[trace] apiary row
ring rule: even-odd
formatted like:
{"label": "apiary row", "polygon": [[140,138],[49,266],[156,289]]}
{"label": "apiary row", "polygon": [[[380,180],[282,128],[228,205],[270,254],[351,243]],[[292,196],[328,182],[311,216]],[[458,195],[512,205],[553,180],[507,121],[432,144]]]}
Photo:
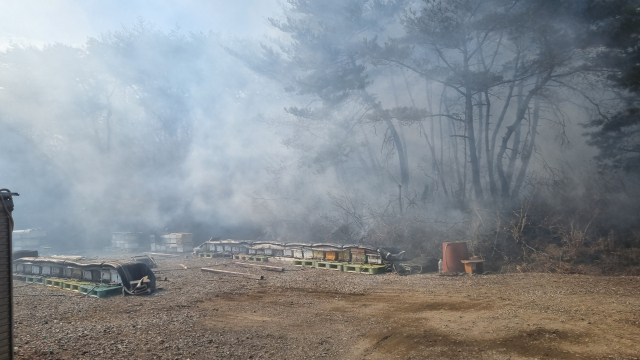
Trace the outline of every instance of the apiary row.
{"label": "apiary row", "polygon": [[299,243],[287,243],[261,242],[234,240],[218,240],[216,241],[208,241],[195,250],[195,252],[206,253],[216,253],[258,255],[299,259],[331,261],[367,264],[383,264],[382,257],[376,248],[362,245],[313,244]]}
{"label": "apiary row", "polygon": [[86,270],[78,268],[74,268],[70,266],[66,267],[61,267],[46,265],[39,265],[28,263],[13,264],[13,270],[15,274],[33,275],[47,277],[65,278],[92,282],[105,283],[111,283],[121,285],[122,281],[118,272],[114,269]]}
{"label": "apiary row", "polygon": [[98,287],[113,290],[117,288],[130,290],[135,287],[138,281],[146,277],[151,289],[155,289],[155,276],[146,264],[137,262],[116,262],[84,263],[44,257],[23,257],[14,260],[13,267],[14,278],[22,278],[26,281],[48,285],[58,286],[64,289],[78,290],[85,285],[89,286],[93,292],[100,294],[100,289],[94,289]]}
{"label": "apiary row", "polygon": [[146,251],[176,253],[189,253],[193,251],[193,233],[172,233],[158,236],[137,232],[112,232],[111,248],[126,251]]}

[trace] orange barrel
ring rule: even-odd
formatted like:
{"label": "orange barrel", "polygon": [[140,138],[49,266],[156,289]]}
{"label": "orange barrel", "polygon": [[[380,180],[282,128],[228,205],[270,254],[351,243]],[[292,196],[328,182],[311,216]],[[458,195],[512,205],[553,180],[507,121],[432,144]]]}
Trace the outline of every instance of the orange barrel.
{"label": "orange barrel", "polygon": [[468,260],[469,258],[467,244],[466,242],[443,242],[443,250],[442,265],[444,273],[461,273],[465,272],[465,268],[461,260]]}

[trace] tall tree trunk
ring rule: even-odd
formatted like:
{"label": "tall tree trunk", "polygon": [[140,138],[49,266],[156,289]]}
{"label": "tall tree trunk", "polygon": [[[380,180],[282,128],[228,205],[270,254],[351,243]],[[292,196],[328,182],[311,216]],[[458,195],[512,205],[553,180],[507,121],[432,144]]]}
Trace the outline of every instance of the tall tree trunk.
{"label": "tall tree trunk", "polygon": [[466,119],[465,119],[467,130],[467,137],[469,145],[468,150],[470,156],[472,179],[473,188],[476,200],[482,202],[484,199],[480,178],[480,169],[478,157],[476,151],[476,140],[474,131],[473,114],[473,104],[471,91],[468,89],[465,95],[465,104],[466,112],[465,110]]}
{"label": "tall tree trunk", "polygon": [[363,133],[365,139],[365,143],[367,155],[373,172],[375,176],[375,184],[376,188],[380,191],[384,191],[384,186],[382,182],[383,177],[382,176],[383,172],[380,163],[375,155],[368,137],[365,130]]}
{"label": "tall tree trunk", "polygon": [[484,119],[484,111],[483,103],[482,94],[481,92],[477,94],[478,117],[478,128],[477,147],[476,152],[478,155],[478,163],[481,164],[482,162],[482,152],[483,126],[485,122]]}
{"label": "tall tree trunk", "polygon": [[499,196],[498,191],[497,184],[494,177],[495,173],[494,161],[498,161],[496,157],[494,157],[497,140],[497,136],[504,120],[511,101],[513,97],[513,92],[516,85],[516,79],[519,74],[518,72],[520,61],[520,52],[518,52],[515,61],[515,67],[513,76],[513,80],[509,84],[509,89],[501,112],[493,130],[491,138],[490,151],[490,155],[487,156],[488,167],[490,170],[489,175],[490,187],[494,187],[495,191],[494,200],[497,201]]}
{"label": "tall tree trunk", "polygon": [[399,135],[393,123],[390,119],[386,118],[384,120],[391,134],[394,141],[395,145],[397,151],[400,164],[401,182],[402,186],[407,189],[409,185],[409,171],[408,162],[405,155],[404,148],[403,144]]}
{"label": "tall tree trunk", "polygon": [[442,105],[444,97],[444,90],[441,95],[440,100],[438,112],[439,116],[438,117],[439,126],[440,138],[440,163],[441,167],[444,166],[444,135],[443,131],[442,112]]}
{"label": "tall tree trunk", "polygon": [[[468,180],[468,168],[467,163],[468,165],[467,156],[466,158],[468,142],[466,140],[462,142],[463,144],[463,148],[464,160],[462,166],[463,164],[463,181],[462,185],[463,189],[464,189],[463,194],[465,194],[465,198],[463,198],[463,204],[466,204],[467,178]],[[465,138],[466,139],[468,127],[465,126],[463,130],[463,138]]]}
{"label": "tall tree trunk", "polygon": [[372,150],[370,142],[367,135],[366,136],[366,132],[363,132],[365,139],[365,144],[367,152],[372,169],[376,176],[380,176],[381,172],[380,167],[380,165]]}
{"label": "tall tree trunk", "polygon": [[430,149],[431,155],[434,160],[433,159],[433,164],[434,168],[438,175],[439,180],[441,183],[444,190],[445,197],[449,198],[448,197],[448,192],[446,188],[446,184],[445,179],[439,165],[437,161],[435,149],[434,145],[433,145],[429,139],[427,134],[426,133],[422,123],[420,123],[421,131],[422,132],[427,143],[428,148]]}
{"label": "tall tree trunk", "polygon": [[[466,200],[466,188],[461,169],[460,168],[460,164],[458,152],[458,135],[453,120],[449,119],[448,123],[449,125],[449,133],[453,135],[450,136],[451,146],[453,149],[453,162],[459,190],[460,208],[464,208]],[[449,115],[448,105],[445,102],[445,115]],[[466,166],[466,160],[465,162],[465,168]]]}
{"label": "tall tree trunk", "polygon": [[[404,132],[402,125],[398,122],[400,139],[403,145],[403,151],[404,149],[403,155],[404,159],[403,160],[405,164],[408,164],[408,149],[406,140]],[[390,79],[394,96],[395,106],[400,107],[396,88],[393,73]],[[405,191],[408,191],[408,182],[403,184],[405,187]],[[413,97],[412,99],[411,98],[413,104]],[[406,77],[405,80],[406,83]],[[404,77],[404,72],[403,75]],[[407,87],[408,89],[408,84]],[[414,106],[415,108],[415,103]]]}
{"label": "tall tree trunk", "polygon": [[491,152],[491,147],[489,135],[490,131],[490,127],[491,107],[491,103],[488,90],[485,90],[484,93],[486,105],[485,126],[485,147],[487,162],[487,175],[489,180],[489,184],[491,197],[495,202],[498,198],[498,193],[494,175],[493,155]]}
{"label": "tall tree trunk", "polygon": [[[465,78],[465,95],[465,114],[466,134],[468,141],[468,150],[470,158],[472,178],[472,184],[474,189],[474,193],[476,201],[482,202],[484,199],[482,187],[480,179],[480,166],[476,150],[476,142],[473,118],[473,95],[469,78]],[[471,72],[469,61],[469,55],[466,42],[464,42],[463,61],[463,69],[467,74]]]}
{"label": "tall tree trunk", "polygon": [[[520,144],[521,140],[522,126],[518,125],[515,130],[513,137],[506,175],[509,186],[511,186],[516,163],[520,152]],[[517,97],[518,101],[518,109],[522,106],[524,87],[524,81],[521,81],[518,87]],[[523,120],[526,113],[526,110],[523,114]]]}
{"label": "tall tree trunk", "polygon": [[[441,164],[438,164],[437,156],[435,148],[432,141],[430,141],[427,134],[421,121],[419,124],[421,131],[424,136],[431,154],[432,160],[432,166],[438,175],[440,181],[444,190],[445,197],[449,198],[448,197],[448,192],[446,188],[446,184],[443,172],[441,170]],[[413,107],[416,108],[416,105],[409,86],[408,81],[406,77],[403,72],[403,78],[405,82],[406,89]],[[427,98],[430,113],[432,109],[431,100],[429,96]],[[427,95],[429,95],[429,90],[427,87]],[[432,140],[433,138],[433,125],[432,127]]]}
{"label": "tall tree trunk", "polygon": [[523,118],[524,120],[525,113],[532,98],[538,93],[540,89],[546,85],[550,78],[554,68],[552,66],[548,71],[544,78],[533,87],[528,93],[517,110],[516,118],[513,124],[507,127],[507,131],[502,140],[500,148],[496,157],[496,161],[498,176],[500,180],[502,193],[503,201],[510,200],[510,183],[504,169],[503,159],[508,147],[508,144],[511,137],[520,125]]}
{"label": "tall tree trunk", "polygon": [[524,181],[525,177],[530,161],[533,152],[535,148],[535,142],[537,133],[537,129],[539,121],[540,109],[540,99],[536,98],[534,101],[534,106],[532,119],[530,125],[530,134],[531,134],[529,142],[523,150],[521,157],[522,159],[522,163],[512,191],[512,198],[517,199]]}
{"label": "tall tree trunk", "polygon": [[[405,189],[408,189],[409,183],[409,173],[408,161],[405,154],[405,149],[400,137],[391,119],[385,117],[384,121],[388,128],[392,136],[398,155],[401,178],[401,182]],[[370,108],[378,110],[382,113],[380,104],[369,94],[365,88],[360,89],[361,98]],[[349,58],[352,69],[356,69],[357,65],[353,56]]]}

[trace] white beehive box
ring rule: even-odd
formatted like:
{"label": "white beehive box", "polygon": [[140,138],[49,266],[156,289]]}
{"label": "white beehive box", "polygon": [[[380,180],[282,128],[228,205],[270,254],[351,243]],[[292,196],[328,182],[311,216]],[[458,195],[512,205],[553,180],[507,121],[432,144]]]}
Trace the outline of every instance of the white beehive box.
{"label": "white beehive box", "polygon": [[115,270],[110,270],[111,280],[111,281],[116,283],[121,285],[122,281],[117,271]]}
{"label": "white beehive box", "polygon": [[170,234],[162,235],[160,239],[159,243],[156,244],[156,251],[181,252],[189,252],[193,251],[193,234],[189,233],[172,233]]}
{"label": "white beehive box", "polygon": [[13,231],[12,236],[12,244],[13,250],[18,250],[37,249],[44,241],[46,237],[46,232],[41,230],[33,229],[27,229],[25,230],[17,230]]}
{"label": "white beehive box", "polygon": [[84,280],[88,280],[91,281],[92,279],[92,274],[90,270],[82,270],[82,277]]}
{"label": "white beehive box", "polygon": [[143,234],[138,232],[114,232],[112,235],[111,245],[113,248],[130,251],[131,250],[136,250],[142,247],[141,242],[142,244]]}
{"label": "white beehive box", "polygon": [[51,275],[54,276],[58,276],[56,277],[62,276],[63,272],[63,268],[59,267],[52,267],[51,270]]}

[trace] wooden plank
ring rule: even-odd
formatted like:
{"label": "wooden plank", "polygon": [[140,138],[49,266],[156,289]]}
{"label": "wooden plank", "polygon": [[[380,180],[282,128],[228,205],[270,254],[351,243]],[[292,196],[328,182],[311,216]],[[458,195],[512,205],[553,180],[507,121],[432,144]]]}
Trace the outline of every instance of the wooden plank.
{"label": "wooden plank", "polygon": [[482,263],[486,260],[461,260],[461,262],[466,264],[467,263],[473,264],[474,263]]}
{"label": "wooden plank", "polygon": [[242,263],[233,263],[234,265],[242,267],[251,268],[259,268],[263,270],[270,271],[283,272],[285,268],[258,264]]}
{"label": "wooden plank", "polygon": [[228,271],[215,269],[207,268],[201,268],[201,271],[206,272],[214,273],[216,274],[232,276],[239,277],[249,278],[259,280],[261,280],[265,278],[261,275],[256,275],[243,273]]}
{"label": "wooden plank", "polygon": [[178,257],[181,256],[176,254],[160,253],[156,253],[152,252],[148,255],[163,257]]}

